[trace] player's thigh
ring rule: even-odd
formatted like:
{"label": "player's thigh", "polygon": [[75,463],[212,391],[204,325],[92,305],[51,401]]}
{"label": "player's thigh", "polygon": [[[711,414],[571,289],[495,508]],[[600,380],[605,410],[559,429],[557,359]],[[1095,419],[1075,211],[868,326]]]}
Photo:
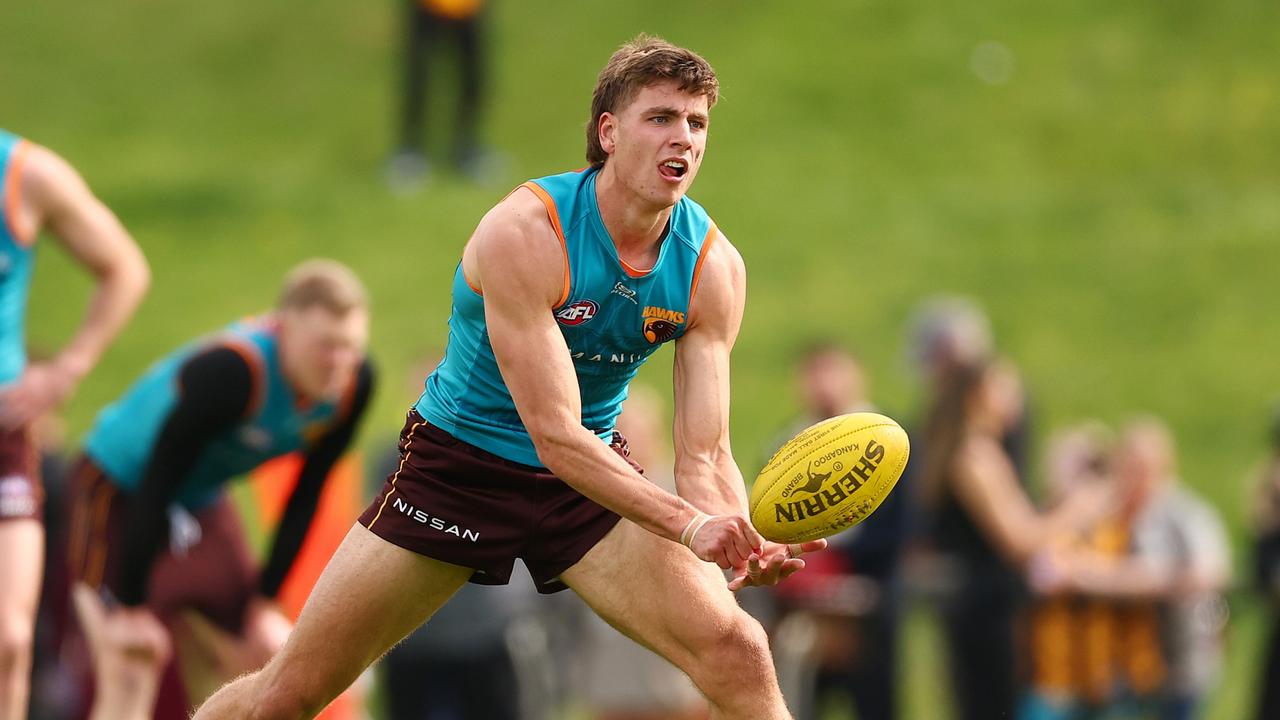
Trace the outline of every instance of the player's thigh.
{"label": "player's thigh", "polygon": [[707,654],[745,643],[761,644],[763,635],[758,625],[740,608],[728,588],[723,574],[715,565],[698,560],[685,547],[663,539],[624,519],[578,563],[561,575],[563,580],[600,616],[628,636],[660,654],[691,674],[698,660],[708,658]]}
{"label": "player's thigh", "polygon": [[44,531],[40,522],[32,519],[0,520],[0,644],[6,645],[29,642],[39,597],[43,563]]}
{"label": "player's thigh", "polygon": [[356,523],[322,573],[283,649],[265,668],[266,680],[278,689],[297,693],[304,697],[330,699],[353,682],[362,671],[437,610],[471,576],[472,570],[429,558],[392,544]]}

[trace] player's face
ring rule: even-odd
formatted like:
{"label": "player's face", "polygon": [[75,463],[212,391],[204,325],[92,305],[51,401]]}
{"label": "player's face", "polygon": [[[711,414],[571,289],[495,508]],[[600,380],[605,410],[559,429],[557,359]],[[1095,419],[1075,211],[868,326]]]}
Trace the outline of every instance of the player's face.
{"label": "player's face", "polygon": [[673,80],[642,88],[629,105],[616,114],[606,113],[601,119],[602,142],[610,156],[608,162],[617,178],[633,192],[657,205],[672,206],[685,194],[696,176],[706,148],[709,118],[707,96],[682,92]]}
{"label": "player's face", "polygon": [[368,325],[367,312],[362,309],[355,309],[341,316],[319,306],[304,309],[285,311],[281,317],[281,353],[284,372],[294,389],[311,400],[336,399],[348,388],[363,358],[367,339]]}

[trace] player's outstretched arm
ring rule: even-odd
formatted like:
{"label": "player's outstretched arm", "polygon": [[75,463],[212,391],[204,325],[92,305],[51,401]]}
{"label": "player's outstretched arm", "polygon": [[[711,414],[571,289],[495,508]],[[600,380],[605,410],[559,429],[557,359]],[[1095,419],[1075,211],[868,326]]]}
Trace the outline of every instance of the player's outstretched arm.
{"label": "player's outstretched arm", "polygon": [[[493,209],[481,222],[464,253],[464,272],[483,292],[490,343],[513,401],[543,463],[556,475],[588,497],[658,535],[673,540],[684,540],[702,515],[687,502],[647,481],[581,424],[580,394],[574,366],[552,311],[562,299],[565,279],[565,252],[548,221],[543,204],[529,191],[521,188]],[[698,556],[726,567],[749,557],[752,545],[746,533],[749,527],[744,518],[740,526],[701,529],[701,541],[716,538],[715,548],[705,548]]]}
{"label": "player's outstretched arm", "polygon": [[[674,376],[676,406],[674,428],[676,459],[675,471],[678,494],[700,509],[717,517],[745,517],[747,501],[744,479],[731,451],[729,424],[730,386],[730,354],[742,322],[746,290],[746,268],[738,251],[717,231],[707,252],[691,304],[689,330],[677,341]],[[774,584],[805,565],[798,555],[825,547],[825,540],[790,547],[763,541],[752,527],[749,531],[756,549],[744,562],[734,564],[736,575],[729,585],[733,591],[745,586]]]}
{"label": "player's outstretched arm", "polygon": [[78,331],[52,361],[31,366],[0,404],[0,424],[18,426],[68,398],[81,379],[90,371],[136,309],[150,284],[149,269],[143,254],[112,212],[95,197],[78,173],[62,158],[41,146],[26,145],[20,166],[15,227],[21,238],[32,242],[40,228],[48,228],[74,259],[95,277],[97,286]]}

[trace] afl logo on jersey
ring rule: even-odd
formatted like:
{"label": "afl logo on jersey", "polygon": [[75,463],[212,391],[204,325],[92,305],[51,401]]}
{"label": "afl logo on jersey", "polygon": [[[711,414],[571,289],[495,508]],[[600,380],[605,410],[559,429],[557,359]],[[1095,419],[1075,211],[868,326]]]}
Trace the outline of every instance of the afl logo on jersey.
{"label": "afl logo on jersey", "polygon": [[559,323],[568,326],[576,326],[585,323],[593,318],[598,310],[598,306],[596,302],[589,300],[582,300],[569,305],[556,312],[556,317]]}

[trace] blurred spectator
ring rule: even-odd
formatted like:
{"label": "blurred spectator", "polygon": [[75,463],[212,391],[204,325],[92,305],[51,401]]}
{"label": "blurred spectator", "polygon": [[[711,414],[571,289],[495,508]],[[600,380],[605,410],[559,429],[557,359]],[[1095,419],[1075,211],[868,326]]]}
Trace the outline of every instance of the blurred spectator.
{"label": "blurred spectator", "polygon": [[1013,716],[1016,696],[1014,641],[1014,619],[1022,599],[1021,574],[1026,563],[1079,519],[1094,516],[1104,499],[1095,493],[1078,493],[1047,515],[1037,513],[1021,487],[1015,465],[1000,442],[1021,408],[1019,384],[1012,368],[1006,364],[981,362],[954,366],[938,378],[937,391],[926,422],[922,452],[917,451],[922,497],[932,514],[934,544],[954,570],[955,584],[944,600],[943,620],[960,720],[983,720]]}
{"label": "blurred spectator", "polygon": [[1254,579],[1270,612],[1271,628],[1260,685],[1261,692],[1255,716],[1258,720],[1270,720],[1280,717],[1280,410],[1276,411],[1272,421],[1270,442],[1271,454],[1259,474],[1252,510],[1252,522],[1254,549]]}
{"label": "blurred spectator", "polygon": [[[686,675],[664,659],[627,638],[582,604],[585,630],[580,649],[582,666],[581,689],[589,717],[595,720],[698,720],[708,717],[708,705]],[[632,459],[645,469],[646,478],[674,493],[673,461],[664,438],[662,403],[657,393],[645,386],[633,385],[617,423],[617,430],[627,439]]]}
{"label": "blurred spectator", "polygon": [[[1098,716],[1107,709],[1119,681],[1116,659],[1120,654],[1120,617],[1113,602],[1068,591],[1060,587],[1044,587],[1044,579],[1036,580],[1043,562],[1032,564],[1032,581],[1046,591],[1032,603],[1028,633],[1029,685],[1019,711],[1020,720],[1074,720]],[[1114,480],[1109,465],[1110,446],[1106,427],[1086,423],[1056,434],[1050,441],[1047,454],[1046,490],[1048,507],[1061,506],[1074,493]],[[1056,550],[1088,551],[1111,557],[1122,556],[1127,550],[1128,535],[1116,517],[1104,518],[1088,529],[1071,529],[1050,541]]]}
{"label": "blurred spectator", "polygon": [[455,56],[458,79],[458,97],[454,115],[454,132],[448,159],[455,169],[474,181],[483,181],[494,173],[495,156],[484,149],[478,138],[482,100],[485,84],[484,11],[483,0],[407,0],[403,98],[399,145],[389,160],[386,170],[388,183],[393,190],[408,191],[425,182],[429,177],[430,167],[423,138],[426,112],[428,83],[431,66],[447,65],[446,51]]}
{"label": "blurred spectator", "polygon": [[[909,339],[909,357],[919,373],[930,397],[938,395],[946,379],[957,369],[988,361],[995,356],[994,343],[989,319],[979,305],[970,299],[959,296],[939,296],[923,302],[910,322]],[[1005,376],[1009,383],[1005,399],[1008,403],[1007,418],[1001,437],[1001,444],[1014,463],[1020,481],[1024,483],[1029,474],[1028,459],[1031,419],[1024,390],[1015,372]],[[912,464],[908,464],[907,473],[912,472]]]}
{"label": "blurred spectator", "polygon": [[[521,712],[521,687],[508,644],[508,631],[517,620],[530,614],[535,590],[522,565],[518,564],[509,585],[489,586],[466,583],[427,623],[391,650],[378,665],[382,686],[381,701],[386,720],[516,720],[527,716]],[[400,464],[399,446],[394,443],[378,456],[370,477],[375,492]],[[433,355],[411,372],[412,397],[420,392],[422,379],[439,363],[439,355]]]}
{"label": "blurred spectator", "polygon": [[1201,703],[1220,671],[1222,629],[1226,621],[1226,607],[1221,595],[1229,579],[1230,560],[1225,531],[1216,511],[1177,481],[1173,439],[1165,425],[1152,417],[1131,422],[1121,435],[1116,467],[1124,492],[1120,513],[1130,526],[1128,557],[1118,561],[1094,556],[1076,557],[1067,568],[1068,584],[1079,592],[1127,601],[1123,659],[1130,692],[1146,706],[1152,706],[1161,720],[1185,720],[1199,716]]}
{"label": "blurred spectator", "polygon": [[[861,720],[897,718],[897,566],[906,531],[906,488],[897,488],[868,520],[831,538],[829,549],[806,556],[806,571],[773,590],[783,617],[778,626],[800,612],[813,627],[812,645],[797,654],[815,667],[800,682],[806,687],[783,687],[799,720],[816,718],[833,694]],[[874,409],[868,400],[862,367],[851,353],[833,342],[810,345],[799,358],[797,382],[803,405],[801,413],[772,445],[776,448],[809,425],[837,415]]]}

